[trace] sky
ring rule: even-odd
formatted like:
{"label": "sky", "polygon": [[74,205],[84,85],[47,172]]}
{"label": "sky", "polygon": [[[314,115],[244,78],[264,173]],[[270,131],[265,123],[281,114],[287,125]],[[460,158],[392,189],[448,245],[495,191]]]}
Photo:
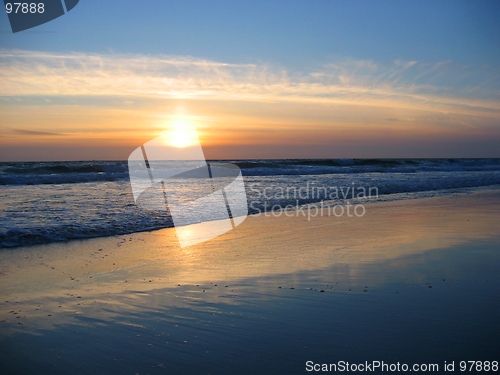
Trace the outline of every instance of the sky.
{"label": "sky", "polygon": [[0,161],[89,160],[125,160],[135,148],[163,133],[168,126],[181,118],[197,128],[206,157],[210,159],[283,158],[496,157],[500,154],[500,1],[358,1],[352,0],[182,1],[80,0],[79,4],[64,16],[28,30],[12,34],[6,13],[0,11]]}

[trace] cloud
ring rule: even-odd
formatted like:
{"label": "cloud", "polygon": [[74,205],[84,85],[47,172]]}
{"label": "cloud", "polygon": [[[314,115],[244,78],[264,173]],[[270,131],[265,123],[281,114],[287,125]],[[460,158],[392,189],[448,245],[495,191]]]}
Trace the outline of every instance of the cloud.
{"label": "cloud", "polygon": [[0,50],[0,96],[8,97],[23,96],[64,97],[73,96],[106,97],[157,98],[252,101],[257,102],[298,102],[306,104],[336,104],[402,108],[493,117],[500,117],[499,75],[494,68],[484,69],[454,65],[450,62],[426,63],[414,61],[397,61],[385,66],[370,60],[344,60],[331,63],[309,71],[289,72],[285,68],[261,64],[231,64],[182,56],[107,54],[55,53],[13,50]]}
{"label": "cloud", "polygon": [[386,121],[397,122],[411,122],[415,121],[415,118],[412,118],[407,117],[403,118],[386,118]]}
{"label": "cloud", "polygon": [[31,135],[51,136],[54,136],[65,135],[65,133],[43,132],[45,131],[34,131],[19,129],[11,129],[11,131],[18,134]]}

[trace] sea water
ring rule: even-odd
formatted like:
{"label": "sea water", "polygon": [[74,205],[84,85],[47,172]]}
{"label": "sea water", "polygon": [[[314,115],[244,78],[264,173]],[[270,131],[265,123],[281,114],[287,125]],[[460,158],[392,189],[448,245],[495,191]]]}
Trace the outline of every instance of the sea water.
{"label": "sea water", "polygon": [[[0,163],[0,247],[4,248],[85,238],[108,236],[159,229],[173,226],[172,218],[166,210],[143,210],[134,203],[126,161],[83,161],[79,162],[54,162]],[[237,164],[241,169],[245,183],[249,214],[254,214],[317,202],[345,205],[458,194],[466,194],[482,189],[500,189],[500,159],[310,159],[288,160],[241,160],[223,161]],[[187,180],[178,182],[188,196],[194,182]],[[210,212],[202,212],[199,219],[210,218]]]}

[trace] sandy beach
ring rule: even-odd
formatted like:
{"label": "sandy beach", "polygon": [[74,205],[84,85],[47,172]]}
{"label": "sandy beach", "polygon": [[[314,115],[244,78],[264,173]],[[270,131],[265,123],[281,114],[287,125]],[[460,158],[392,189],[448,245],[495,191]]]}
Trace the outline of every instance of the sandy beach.
{"label": "sandy beach", "polygon": [[261,215],[248,217],[239,227],[210,241],[182,249],[178,245],[173,228],[143,233],[2,250],[0,254],[0,362],[6,365],[5,374],[29,373],[46,374],[297,374],[308,373],[306,363],[323,363],[379,361],[387,363],[439,364],[439,372],[444,372],[444,363],[455,362],[455,372],[460,361],[500,361],[500,327],[498,323],[500,274],[500,192],[487,191],[474,194],[368,204],[364,217],[319,217]]}

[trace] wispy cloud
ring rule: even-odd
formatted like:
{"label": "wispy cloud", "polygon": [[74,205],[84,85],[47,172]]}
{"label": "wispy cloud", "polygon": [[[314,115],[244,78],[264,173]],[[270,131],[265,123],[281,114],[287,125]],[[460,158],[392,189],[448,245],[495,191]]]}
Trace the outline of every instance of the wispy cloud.
{"label": "wispy cloud", "polygon": [[27,135],[47,136],[56,136],[65,135],[64,133],[60,133],[41,131],[35,131],[20,129],[10,129],[12,133]]}
{"label": "wispy cloud", "polygon": [[415,121],[415,118],[387,118],[386,121],[397,122],[411,122]]}
{"label": "wispy cloud", "polygon": [[96,97],[111,96],[248,101],[261,102],[295,102],[325,104],[342,104],[417,109],[445,113],[457,113],[500,118],[499,72],[492,68],[458,66],[449,61],[434,63],[411,61],[397,61],[387,65],[367,60],[342,60],[304,72],[291,72],[281,67],[252,64],[234,64],[177,56],[68,53],[64,54],[11,50],[0,50],[0,96],[91,96]]}

